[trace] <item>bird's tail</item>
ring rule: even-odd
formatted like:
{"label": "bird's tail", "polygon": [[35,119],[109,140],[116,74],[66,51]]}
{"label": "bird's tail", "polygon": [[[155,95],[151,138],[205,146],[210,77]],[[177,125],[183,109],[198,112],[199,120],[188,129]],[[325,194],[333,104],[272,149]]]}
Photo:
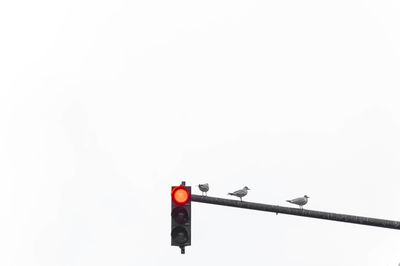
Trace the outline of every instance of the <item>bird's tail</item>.
{"label": "bird's tail", "polygon": [[228,195],[235,195],[232,193],[228,193]]}
{"label": "bird's tail", "polygon": [[292,203],[292,201],[290,200],[286,200],[287,202]]}

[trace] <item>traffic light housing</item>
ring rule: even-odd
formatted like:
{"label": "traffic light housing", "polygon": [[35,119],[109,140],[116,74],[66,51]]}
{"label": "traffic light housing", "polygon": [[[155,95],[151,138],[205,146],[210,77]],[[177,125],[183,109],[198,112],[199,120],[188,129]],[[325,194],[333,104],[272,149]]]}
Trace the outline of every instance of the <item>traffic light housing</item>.
{"label": "traffic light housing", "polygon": [[171,189],[171,246],[179,246],[181,249],[181,253],[184,254],[185,252],[185,246],[191,246],[191,186],[185,186],[185,182],[182,182],[181,186],[173,186]]}

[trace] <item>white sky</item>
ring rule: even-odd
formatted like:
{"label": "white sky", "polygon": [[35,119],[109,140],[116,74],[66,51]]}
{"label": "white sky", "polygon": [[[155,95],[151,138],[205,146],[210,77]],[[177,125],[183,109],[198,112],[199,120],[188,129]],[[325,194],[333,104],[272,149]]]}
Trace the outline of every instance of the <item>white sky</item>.
{"label": "white sky", "polygon": [[0,265],[20,266],[155,265],[203,265],[390,266],[400,263],[400,231],[192,203],[192,245],[185,256],[180,255],[178,247],[170,247],[170,186],[185,180],[191,186],[208,181],[211,196],[227,197],[226,193],[247,185],[251,190],[245,200],[288,206],[286,199],[306,194],[311,197],[307,208],[396,220],[400,220],[399,202],[400,154],[400,2],[395,0],[355,1],[133,1],[1,1],[0,9]]}

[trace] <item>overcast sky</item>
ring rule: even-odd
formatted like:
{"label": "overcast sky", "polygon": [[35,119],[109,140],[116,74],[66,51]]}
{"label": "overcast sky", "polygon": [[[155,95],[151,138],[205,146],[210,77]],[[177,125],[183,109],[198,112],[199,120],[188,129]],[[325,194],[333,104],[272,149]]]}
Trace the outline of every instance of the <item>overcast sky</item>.
{"label": "overcast sky", "polygon": [[400,2],[395,0],[283,1],[140,1],[41,0],[37,1],[1,1],[0,9],[0,266],[109,266],[208,265],[385,266],[398,265],[400,261],[400,231],[195,203],[192,204],[192,244],[182,256],[178,248],[170,246],[170,187],[184,180],[199,194],[196,184],[206,182],[210,184],[209,196],[228,197],[226,193],[247,186],[251,189],[244,200],[289,206],[284,200],[306,194],[311,197],[305,208],[396,220],[400,220],[400,15]]}

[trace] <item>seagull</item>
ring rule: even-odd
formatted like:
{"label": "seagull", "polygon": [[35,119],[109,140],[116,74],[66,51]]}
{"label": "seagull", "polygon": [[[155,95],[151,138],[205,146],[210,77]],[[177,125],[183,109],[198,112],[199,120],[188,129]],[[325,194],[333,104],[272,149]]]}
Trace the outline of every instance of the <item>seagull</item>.
{"label": "seagull", "polygon": [[199,184],[198,186],[201,191],[202,191],[202,196],[203,194],[204,192],[207,197],[207,192],[209,189],[209,184],[207,183],[203,184]]}
{"label": "seagull", "polygon": [[228,193],[228,195],[230,195],[234,196],[239,197],[242,202],[242,197],[246,196],[248,192],[248,190],[250,190],[246,185],[244,188],[236,191],[232,193]]}
{"label": "seagull", "polygon": [[287,200],[287,202],[294,204],[299,205],[300,208],[303,209],[303,207],[306,203],[307,205],[308,199],[309,197],[307,195],[303,195],[305,196],[297,198],[291,200]]}

